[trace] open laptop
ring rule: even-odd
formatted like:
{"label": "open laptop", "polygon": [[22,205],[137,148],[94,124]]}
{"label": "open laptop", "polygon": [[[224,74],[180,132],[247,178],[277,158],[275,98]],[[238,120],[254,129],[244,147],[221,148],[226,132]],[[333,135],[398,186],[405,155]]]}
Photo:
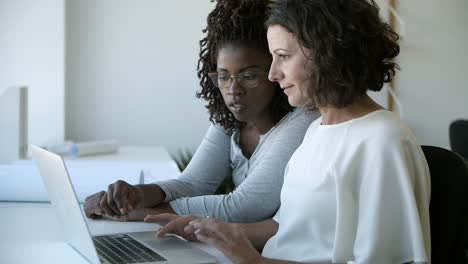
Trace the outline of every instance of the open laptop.
{"label": "open laptop", "polygon": [[188,246],[186,241],[173,236],[169,236],[162,238],[157,238],[154,232],[144,232],[91,236],[87,224],[73,188],[65,163],[61,157],[36,146],[31,145],[32,157],[36,164],[43,179],[50,200],[57,214],[64,231],[67,243],[91,263],[166,263],[188,264],[193,263],[216,263],[216,259],[202,250]]}

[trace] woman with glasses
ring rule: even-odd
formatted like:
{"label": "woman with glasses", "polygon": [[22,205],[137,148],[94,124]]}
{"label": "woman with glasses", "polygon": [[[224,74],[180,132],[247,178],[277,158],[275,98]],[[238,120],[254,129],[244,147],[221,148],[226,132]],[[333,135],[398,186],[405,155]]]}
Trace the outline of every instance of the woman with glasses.
{"label": "woman with glasses", "polygon": [[[396,114],[384,109],[368,96],[368,91],[380,91],[383,85],[392,79],[398,66],[392,60],[399,54],[398,35],[379,18],[379,10],[374,0],[277,0],[266,23],[269,49],[273,57],[268,79],[278,82],[286,94],[291,105],[319,109],[322,116],[310,125],[302,143],[289,160],[281,193],[281,207],[273,219],[251,224],[227,224],[218,220],[170,215],[150,216],[145,221],[162,223],[170,222],[159,232],[159,236],[172,232],[216,246],[235,263],[360,263],[379,264],[430,263],[431,250],[429,216],[430,182],[428,166],[421,148],[411,131]],[[261,255],[255,248],[262,249]]]}
{"label": "woman with glasses", "polygon": [[[210,115],[211,126],[188,166],[177,179],[149,184],[132,186],[122,181],[111,184],[106,192],[97,193],[87,198],[84,208],[87,216],[93,218],[105,216],[118,220],[141,220],[148,214],[156,214],[168,212],[184,215],[210,216],[230,222],[256,222],[273,216],[280,206],[280,193],[286,164],[292,154],[301,142],[308,126],[319,116],[317,112],[307,112],[292,107],[288,104],[287,97],[277,83],[268,80],[268,73],[272,58],[269,52],[264,24],[269,3],[267,0],[250,1],[228,0],[218,0],[214,9],[207,17],[206,37],[200,41],[200,55],[198,69],[201,87],[196,96],[207,101],[207,108]],[[230,194],[214,195],[215,191],[231,172],[235,188]]]}

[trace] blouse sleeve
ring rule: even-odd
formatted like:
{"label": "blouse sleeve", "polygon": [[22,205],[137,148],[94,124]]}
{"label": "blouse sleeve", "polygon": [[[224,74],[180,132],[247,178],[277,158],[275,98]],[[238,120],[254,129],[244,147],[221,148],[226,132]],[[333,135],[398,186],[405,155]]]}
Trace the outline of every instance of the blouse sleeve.
{"label": "blouse sleeve", "polygon": [[375,140],[369,140],[361,149],[363,155],[357,155],[361,160],[357,168],[351,168],[355,173],[354,197],[356,197],[356,232],[354,241],[352,261],[347,263],[404,263],[409,262],[424,263],[430,261],[430,243],[429,218],[430,179],[428,166],[420,146],[410,138],[393,140],[386,138],[380,138]]}

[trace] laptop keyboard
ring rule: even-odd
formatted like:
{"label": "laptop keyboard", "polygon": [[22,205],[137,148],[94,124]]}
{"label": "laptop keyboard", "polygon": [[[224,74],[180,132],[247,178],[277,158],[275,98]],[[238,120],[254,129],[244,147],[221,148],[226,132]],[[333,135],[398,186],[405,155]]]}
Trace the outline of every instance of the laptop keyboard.
{"label": "laptop keyboard", "polygon": [[109,235],[92,237],[99,256],[103,258],[109,262],[113,264],[122,263],[141,263],[150,262],[165,261],[166,259],[154,252],[144,245],[129,236],[125,234],[118,234],[114,235]]}

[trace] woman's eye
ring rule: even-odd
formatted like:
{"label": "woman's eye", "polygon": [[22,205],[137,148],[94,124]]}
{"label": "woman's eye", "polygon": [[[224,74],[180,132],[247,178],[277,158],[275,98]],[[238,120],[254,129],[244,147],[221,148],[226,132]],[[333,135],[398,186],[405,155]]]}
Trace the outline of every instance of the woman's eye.
{"label": "woman's eye", "polygon": [[226,81],[230,78],[228,76],[224,75],[218,75],[218,80],[221,81]]}
{"label": "woman's eye", "polygon": [[257,74],[255,73],[245,73],[242,75],[243,79],[248,80],[252,80],[257,78]]}
{"label": "woman's eye", "polygon": [[281,60],[287,60],[289,57],[289,55],[281,54],[278,55]]}

